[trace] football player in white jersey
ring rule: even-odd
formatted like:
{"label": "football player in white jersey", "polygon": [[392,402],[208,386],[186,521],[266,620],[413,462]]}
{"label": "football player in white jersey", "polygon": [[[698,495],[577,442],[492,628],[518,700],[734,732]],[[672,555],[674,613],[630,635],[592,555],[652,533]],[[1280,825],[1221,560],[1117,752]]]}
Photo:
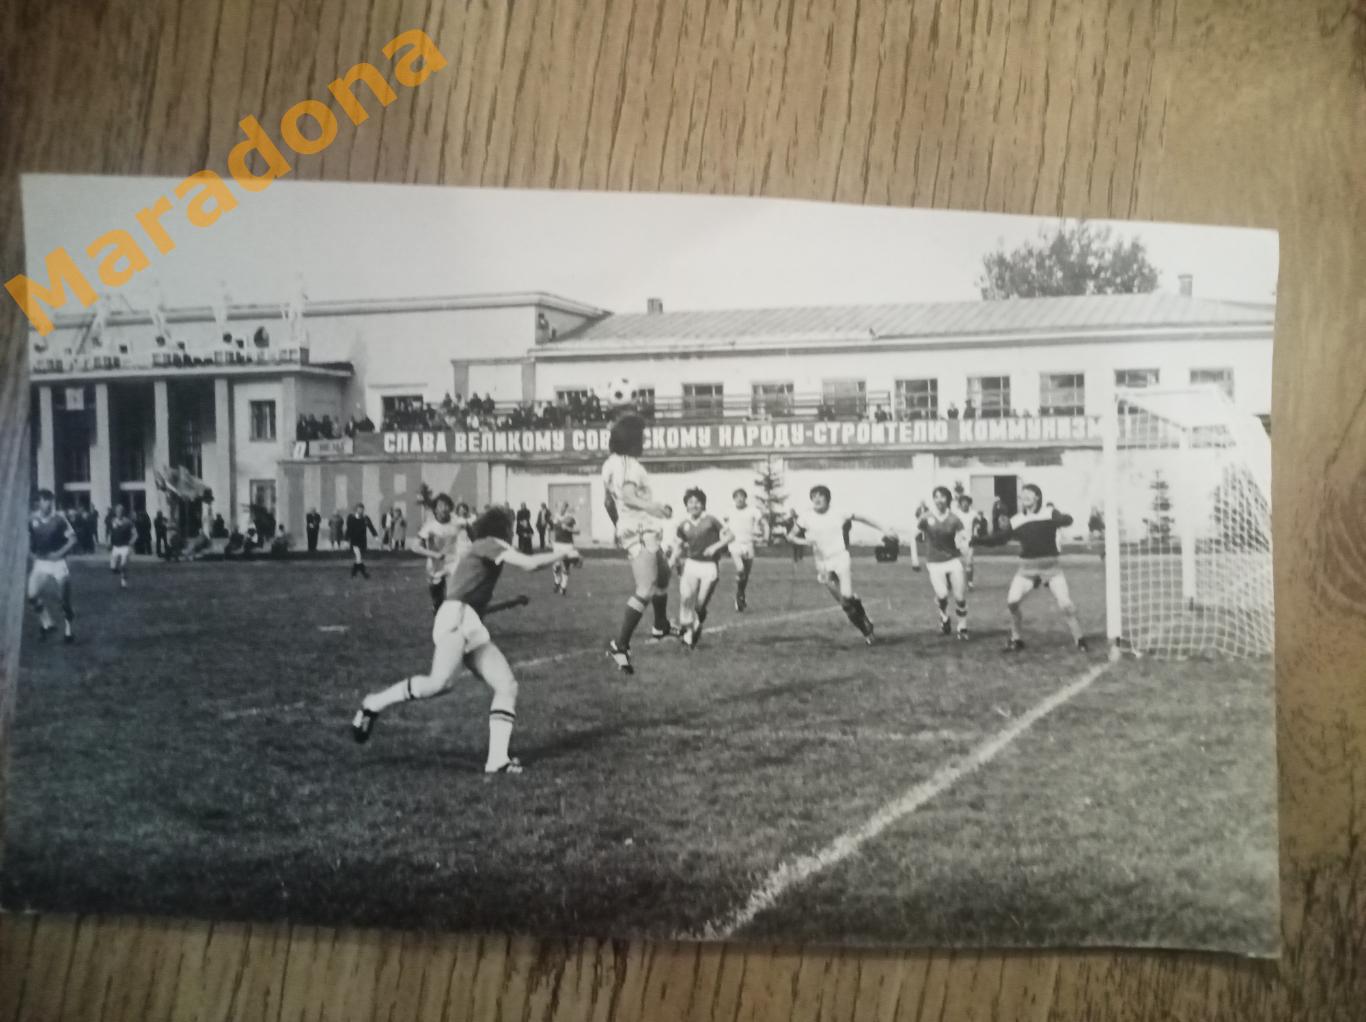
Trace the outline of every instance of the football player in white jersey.
{"label": "football player in white jersey", "polygon": [[737,573],[736,579],[735,610],[743,613],[747,607],[747,586],[756,552],[757,543],[763,539],[765,534],[764,514],[757,508],[749,505],[746,489],[738,488],[733,492],[734,510],[725,516],[723,522],[734,537],[729,546],[729,552]]}
{"label": "football player in white jersey", "polygon": [[653,499],[647,472],[639,460],[643,452],[645,420],[633,412],[627,412],[616,421],[610,432],[609,455],[602,468],[606,510],[615,527],[618,544],[626,550],[632,570],[633,591],[628,599],[619,633],[607,646],[607,654],[624,674],[635,673],[630,650],[631,638],[647,606],[653,607],[654,621],[651,637],[656,640],[677,634],[667,617],[667,599],[670,571],[663,540],[666,524],[671,515],[667,507]]}
{"label": "football player in white jersey", "polygon": [[873,641],[874,627],[853,587],[851,558],[846,541],[846,525],[861,523],[879,532],[885,542],[897,541],[896,533],[863,515],[831,510],[831,491],[825,485],[817,485],[810,490],[811,508],[795,517],[795,534],[790,538],[793,543],[812,547],[816,560],[817,578],[840,604],[846,615],[871,646]]}
{"label": "football player in white jersey", "polygon": [[428,587],[434,614],[439,612],[446,599],[447,567],[459,560],[457,549],[461,554],[472,543],[466,525],[453,519],[454,499],[443,493],[436,497],[432,505],[432,516],[426,520],[418,530],[419,554],[427,559]]}

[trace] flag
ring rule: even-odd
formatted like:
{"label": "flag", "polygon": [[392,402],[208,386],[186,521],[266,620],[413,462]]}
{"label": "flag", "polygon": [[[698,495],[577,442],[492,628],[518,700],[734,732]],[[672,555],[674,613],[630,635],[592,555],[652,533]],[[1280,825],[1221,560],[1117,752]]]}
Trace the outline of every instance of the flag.
{"label": "flag", "polygon": [[170,332],[165,313],[164,295],[159,284],[154,287],[152,305],[150,312],[153,324],[155,335],[170,341]]}
{"label": "flag", "polygon": [[154,469],[154,480],[158,489],[170,495],[189,501],[205,498],[210,492],[207,486],[185,468],[178,466],[172,466],[164,469]]}

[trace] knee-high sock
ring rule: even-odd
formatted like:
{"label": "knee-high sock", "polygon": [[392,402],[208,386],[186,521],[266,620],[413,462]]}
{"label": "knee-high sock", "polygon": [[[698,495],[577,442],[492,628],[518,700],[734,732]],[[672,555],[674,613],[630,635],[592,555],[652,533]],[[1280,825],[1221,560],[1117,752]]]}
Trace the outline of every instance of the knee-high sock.
{"label": "knee-high sock", "polygon": [[745,596],[752,565],[751,561],[746,560],[742,562],[742,566],[737,576],[737,595],[741,597]]}
{"label": "knee-high sock", "polygon": [[962,601],[956,601],[957,628],[960,632],[967,628],[968,606],[966,599]]}
{"label": "knee-high sock", "polygon": [[508,749],[510,739],[515,723],[515,699],[495,695],[489,715],[489,743],[486,767],[496,769],[509,761]]}
{"label": "knee-high sock", "polygon": [[666,630],[669,626],[667,611],[667,592],[659,592],[652,597],[652,604],[654,619],[654,629],[659,630]]}
{"label": "knee-high sock", "polygon": [[861,633],[866,635],[868,627],[871,623],[859,598],[855,596],[841,600],[841,605],[849,620]]}
{"label": "knee-high sock", "polygon": [[629,648],[631,638],[643,615],[644,605],[637,596],[632,596],[627,602],[621,627],[616,641],[619,648],[624,649]]}

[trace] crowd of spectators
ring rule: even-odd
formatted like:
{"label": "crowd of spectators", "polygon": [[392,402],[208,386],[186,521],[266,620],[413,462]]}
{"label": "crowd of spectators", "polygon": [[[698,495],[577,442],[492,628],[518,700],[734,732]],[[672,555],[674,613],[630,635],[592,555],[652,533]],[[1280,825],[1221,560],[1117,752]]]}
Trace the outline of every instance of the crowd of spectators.
{"label": "crowd of spectators", "polygon": [[358,419],[353,416],[345,425],[325,414],[320,418],[314,415],[299,415],[296,425],[296,440],[301,441],[348,438],[354,437],[358,433],[375,432],[375,424],[366,416]]}
{"label": "crowd of spectators", "polygon": [[[608,422],[608,414],[596,392],[585,395],[575,392],[556,402],[546,402],[538,406],[532,403],[500,406],[488,395],[473,394],[467,399],[447,394],[440,403],[392,409],[384,416],[382,427],[384,431],[489,430],[555,429]],[[654,418],[653,402],[637,401],[637,410],[647,418]]]}

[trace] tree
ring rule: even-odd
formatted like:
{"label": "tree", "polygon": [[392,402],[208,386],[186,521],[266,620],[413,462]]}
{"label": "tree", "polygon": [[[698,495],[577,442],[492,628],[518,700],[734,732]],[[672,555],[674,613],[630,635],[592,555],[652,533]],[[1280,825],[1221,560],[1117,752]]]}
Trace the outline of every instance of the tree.
{"label": "tree", "polygon": [[1145,520],[1149,534],[1148,539],[1163,549],[1171,544],[1174,519],[1171,514],[1172,504],[1170,497],[1170,485],[1159,471],[1155,471],[1150,488],[1153,494],[1151,508],[1155,516]]}
{"label": "tree", "polygon": [[764,515],[769,544],[773,542],[775,526],[784,521],[783,505],[786,501],[786,496],[782,488],[784,476],[782,462],[769,455],[757,467],[755,504]]}
{"label": "tree", "polygon": [[983,257],[983,272],[975,282],[985,300],[995,300],[1011,298],[1100,294],[1147,293],[1156,290],[1160,274],[1148,259],[1144,244],[1137,237],[1126,240],[1114,236],[1111,228],[1094,226],[1084,221],[1061,221],[1055,228],[1041,228],[1037,239],[1023,243],[1008,254],[1002,246]]}

